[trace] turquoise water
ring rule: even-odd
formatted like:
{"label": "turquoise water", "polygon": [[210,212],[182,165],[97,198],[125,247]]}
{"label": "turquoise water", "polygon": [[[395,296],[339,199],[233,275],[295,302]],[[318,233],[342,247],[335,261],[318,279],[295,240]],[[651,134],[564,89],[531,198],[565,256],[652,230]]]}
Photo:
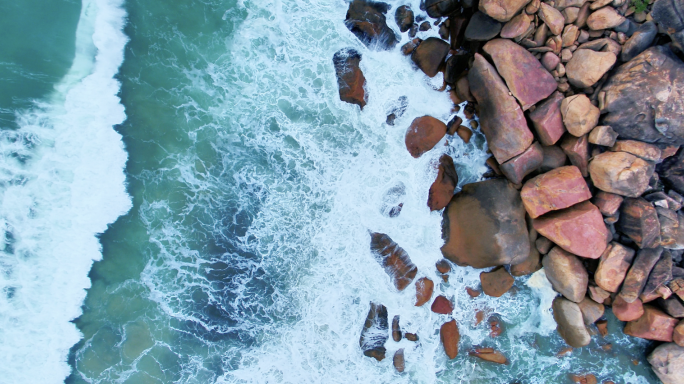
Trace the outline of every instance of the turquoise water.
{"label": "turquoise water", "polygon": [[[642,356],[649,344],[620,334],[620,324],[611,316],[611,335],[565,357],[555,357],[564,347],[549,311],[553,294],[543,274],[517,280],[515,292],[496,299],[481,296],[471,300],[463,287],[479,285],[479,270],[458,267],[436,290],[454,299],[462,336],[460,356],[447,362],[436,331],[447,318],[413,306],[413,289],[398,293],[369,251],[369,230],[387,233],[407,251],[423,276],[439,281],[433,264],[441,258],[440,213],[430,213],[425,203],[441,153],[453,155],[462,184],[478,180],[485,171],[486,146],[478,131],[469,145],[449,138],[419,159],[413,159],[404,148],[404,132],[414,117],[429,114],[446,121],[453,115],[447,95],[437,91],[442,81],[428,79],[398,52],[369,51],[344,27],[345,1],[234,1],[92,0],[83,2],[69,74],[51,91],[13,98],[24,103],[8,107],[25,136],[48,138],[22,150],[29,160],[11,162],[15,187],[4,186],[3,193],[21,202],[19,211],[5,207],[2,218],[15,228],[0,260],[16,277],[0,281],[7,293],[0,303],[0,330],[25,321],[42,305],[59,326],[48,327],[36,338],[30,330],[46,324],[31,322],[17,332],[16,346],[25,348],[23,355],[0,350],[16,368],[0,368],[12,382],[123,383],[321,383],[379,382],[386,383],[522,383],[571,382],[568,373],[594,373],[602,379],[634,383],[657,382]],[[391,317],[399,313],[405,331],[418,333],[421,342],[388,342],[388,356],[405,347],[407,372],[399,376],[388,358],[379,363],[362,355],[357,342],[371,300],[384,303]],[[339,101],[332,61],[333,53],[346,46],[360,50],[369,99],[364,111]],[[511,362],[504,367],[476,361],[466,353],[474,345],[499,348]],[[394,219],[382,215],[385,192],[404,184],[403,211]],[[492,340],[486,322],[475,327],[475,310],[500,317],[505,332]],[[400,96],[408,96],[409,108],[393,127],[384,124],[387,112]],[[69,93],[80,102],[103,100],[97,107],[69,115]],[[59,285],[42,286],[29,275],[60,276]],[[26,369],[28,358],[49,361],[52,369]],[[60,26],[75,31],[76,20],[62,19]],[[51,159],[61,165],[53,172],[42,172]],[[30,232],[35,220],[40,220],[40,231]],[[46,194],[54,185],[63,195]],[[33,200],[18,199],[28,191]],[[9,311],[25,308],[14,317]]]}

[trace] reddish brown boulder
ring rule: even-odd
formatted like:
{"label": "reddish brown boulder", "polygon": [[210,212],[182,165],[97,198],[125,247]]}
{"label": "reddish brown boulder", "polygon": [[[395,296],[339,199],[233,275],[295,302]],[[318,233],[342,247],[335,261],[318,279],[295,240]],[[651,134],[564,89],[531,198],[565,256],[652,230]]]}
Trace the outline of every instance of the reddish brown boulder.
{"label": "reddish brown boulder", "polygon": [[370,248],[377,261],[381,264],[398,290],[401,291],[407,287],[412,282],[415,277],[417,272],[417,268],[412,262],[406,251],[385,234],[377,233],[371,233],[371,241]]}
{"label": "reddish brown boulder", "polygon": [[405,142],[407,148],[409,152],[414,158],[418,158],[424,153],[430,151],[446,134],[447,128],[445,124],[436,118],[429,116],[425,116],[414,119],[406,133]]}
{"label": "reddish brown boulder", "polygon": [[605,309],[604,305],[596,302],[589,297],[585,297],[578,305],[582,313],[585,324],[589,325],[594,323],[603,316]]}
{"label": "reddish brown boulder", "polygon": [[440,273],[445,274],[449,273],[451,270],[451,266],[447,260],[445,259],[440,259],[436,264],[436,268]]}
{"label": "reddish brown boulder", "polygon": [[684,320],[681,320],[675,327],[673,333],[673,340],[678,346],[683,347],[684,347]]}
{"label": "reddish brown boulder", "polygon": [[523,261],[510,267],[510,274],[513,276],[523,276],[531,274],[541,269],[540,257],[541,257],[539,252],[535,245],[536,240],[535,242],[530,242],[530,253],[528,257]]}
{"label": "reddish brown boulder", "polygon": [[605,249],[608,241],[612,236],[604,224],[603,219],[598,209],[591,202],[585,201],[564,210],[550,213],[533,221],[534,228],[541,234],[565,250],[576,255],[594,259],[599,258]]}
{"label": "reddish brown boulder", "polygon": [[607,300],[610,299],[610,293],[597,286],[589,286],[589,295],[594,301],[608,305]]}
{"label": "reddish brown boulder", "polygon": [[631,336],[638,337],[650,340],[655,340],[667,342],[672,342],[674,329],[678,322],[678,320],[671,317],[655,307],[648,305],[644,305],[644,314],[638,319],[627,323],[624,329],[624,333]]}
{"label": "reddish brown boulder", "polygon": [[418,279],[415,285],[416,287],[416,301],[415,306],[422,306],[431,299],[434,287],[433,281],[426,277]]}
{"label": "reddish brown boulder", "polygon": [[528,213],[532,218],[536,218],[548,212],[567,208],[577,203],[591,199],[591,194],[587,185],[581,174],[580,170],[575,166],[565,166],[553,170],[528,180],[524,185],[521,191],[521,196],[523,204]]}
{"label": "reddish brown boulder", "polygon": [[[557,84],[551,75],[531,53],[511,40],[503,39],[495,39],[488,42],[483,46],[483,50],[490,56],[500,75],[505,81],[510,91],[522,106],[523,110],[527,110],[533,105],[551,95],[557,88]],[[528,81],[533,77],[536,81]]]}
{"label": "reddish brown boulder", "polygon": [[486,361],[493,362],[499,364],[507,364],[508,362],[505,356],[499,352],[491,348],[477,348],[468,352],[470,356],[477,357]]}
{"label": "reddish brown boulder", "polygon": [[586,95],[582,94],[577,94],[563,99],[560,108],[565,127],[573,136],[580,137],[590,132],[598,123],[600,112],[598,108],[594,106]]}
{"label": "reddish brown boulder", "polygon": [[533,141],[533,136],[528,127],[524,116],[515,98],[509,95],[509,91],[505,84],[492,65],[483,57],[476,53],[472,69],[467,73],[471,92],[479,104],[481,129],[487,139],[490,149],[498,162],[503,163],[527,149]]}
{"label": "reddish brown boulder", "polygon": [[643,249],[638,252],[635,260],[632,266],[628,272],[619,295],[624,300],[629,303],[634,302],[642,292],[651,271],[662,255],[663,249],[661,248],[656,248],[654,249]]}
{"label": "reddish brown boulder", "polygon": [[566,164],[567,160],[567,156],[563,150],[557,146],[553,145],[551,146],[546,146],[542,147],[544,156],[542,163],[539,169],[540,172],[547,172],[551,170],[562,166]]}
{"label": "reddish brown boulder", "polygon": [[408,5],[402,5],[396,9],[395,14],[395,21],[399,28],[402,33],[408,31],[413,24],[415,19],[414,18],[414,13]]}
{"label": "reddish brown boulder", "polygon": [[618,135],[610,126],[596,126],[591,132],[588,137],[588,141],[593,144],[610,147],[614,145]]}
{"label": "reddish brown boulder", "polygon": [[630,267],[636,251],[626,247],[619,243],[613,242],[606,249],[602,255],[598,266],[594,275],[594,279],[597,285],[608,292],[617,292],[625,277]]}
{"label": "reddish brown boulder", "polygon": [[566,75],[571,85],[580,88],[585,88],[590,87],[597,83],[606,72],[611,69],[617,60],[616,54],[609,52],[599,52],[589,49],[578,49],[573,53],[572,57],[566,66]]}
{"label": "reddish brown boulder", "polygon": [[591,340],[591,337],[585,325],[581,311],[578,304],[558,296],[553,302],[552,306],[554,319],[557,323],[557,329],[562,338],[566,341],[567,344],[575,348],[579,348],[588,345]]}
{"label": "reddish brown boulder", "polygon": [[610,150],[614,152],[626,152],[651,162],[659,162],[661,158],[661,152],[660,148],[654,145],[634,140],[618,140]]}
{"label": "reddish brown boulder", "polygon": [[545,3],[541,3],[540,8],[538,14],[539,18],[546,24],[553,35],[559,35],[562,33],[564,25],[564,18],[560,11],[553,7]]}
{"label": "reddish brown boulder", "polygon": [[488,295],[494,297],[500,297],[512,287],[514,283],[513,277],[503,267],[499,267],[489,272],[482,272],[480,275],[481,284],[483,292]]}
{"label": "reddish brown boulder", "polygon": [[365,321],[363,329],[360,337],[359,344],[365,356],[372,357],[379,361],[384,359],[386,350],[384,344],[389,337],[388,332],[388,316],[386,307],[384,305],[371,302],[369,312]]}
{"label": "reddish brown boulder", "polygon": [[492,18],[501,22],[507,22],[512,18],[531,1],[529,0],[507,0],[503,1],[487,0],[481,0],[479,3],[479,10]]}
{"label": "reddish brown boulder", "polygon": [[460,340],[460,334],[455,319],[443,324],[440,329],[440,338],[444,348],[445,352],[450,359],[454,359],[458,353],[458,344]]}
{"label": "reddish brown boulder", "polygon": [[655,170],[654,166],[635,156],[624,152],[605,152],[594,157],[589,166],[589,171],[593,184],[598,188],[606,192],[609,192],[628,197],[639,197],[648,187],[649,181]]}
{"label": "reddish brown boulder", "polygon": [[434,77],[438,72],[439,68],[442,64],[448,53],[450,48],[449,44],[443,40],[435,37],[429,37],[418,45],[418,46],[412,53],[411,58],[422,71],[429,77]]}
{"label": "reddish brown boulder", "polygon": [[458,176],[452,158],[448,155],[445,154],[440,157],[438,174],[436,179],[431,186],[429,192],[427,204],[431,211],[440,210],[446,207],[453,196],[455,187],[458,183]]}
{"label": "reddish brown boulder", "polygon": [[387,4],[362,0],[355,0],[350,3],[345,20],[345,24],[352,33],[368,47],[386,49],[391,49],[396,45],[397,39],[392,29],[387,25],[385,15],[388,9]]}
{"label": "reddish brown boulder", "polygon": [[641,300],[637,299],[631,303],[626,302],[622,297],[618,295],[615,299],[612,304],[612,309],[615,316],[621,321],[627,322],[636,320],[640,318],[644,313],[644,309],[643,304]]}
{"label": "reddish brown boulder", "polygon": [[565,99],[561,93],[555,92],[547,99],[537,105],[536,109],[529,114],[531,120],[541,143],[545,146],[549,146],[556,143],[566,131],[562,119],[562,115],[560,111],[561,102]]}
{"label": "reddish brown boulder", "polygon": [[366,104],[366,97],[364,88],[365,84],[365,78],[359,66],[361,56],[355,49],[346,48],[335,53],[333,60],[338,82],[340,100],[349,103],[359,105],[362,110]]}
{"label": "reddish brown boulder", "polygon": [[440,295],[434,301],[431,307],[432,312],[443,314],[451,314],[454,308],[453,303],[444,296]]}
{"label": "reddish brown boulder", "polygon": [[404,349],[402,348],[395,352],[393,359],[393,365],[395,368],[397,372],[402,373],[405,369]]}
{"label": "reddish brown boulder", "polygon": [[583,177],[588,177],[588,171],[589,151],[587,135],[576,137],[572,135],[566,135],[564,139],[562,139],[560,146],[568,157],[571,163],[580,169]]}
{"label": "reddish brown boulder", "polygon": [[658,218],[657,212],[651,203],[642,198],[626,198],[623,203],[620,210],[620,218],[618,222],[617,227],[621,232],[630,238],[641,248],[651,248],[659,246],[660,242],[660,224]]}
{"label": "reddish brown boulder", "polygon": [[548,253],[553,246],[552,242],[546,238],[542,236],[539,236],[535,241],[535,245],[540,254],[544,255]]}
{"label": "reddish brown boulder", "polygon": [[[684,347],[681,347],[673,343],[666,343],[655,348],[652,353],[648,356],[648,360],[653,370],[661,381],[665,384],[681,384],[684,380]],[[660,3],[665,3],[661,1],[653,5]]]}
{"label": "reddish brown boulder", "polygon": [[517,37],[521,35],[526,32],[529,28],[532,20],[524,11],[513,18],[504,25],[499,35],[503,38],[512,39]]}
{"label": "reddish brown boulder", "polygon": [[558,247],[555,247],[543,258],[542,263],[545,269],[546,275],[553,288],[564,296],[569,300],[578,303],[584,299],[588,284],[588,274],[581,261],[575,256],[565,251]]}
{"label": "reddish brown boulder", "polygon": [[444,257],[460,266],[472,266],[476,268],[484,268],[520,262],[529,255],[529,241],[525,218],[525,212],[518,191],[503,179],[493,179],[465,185],[461,191],[455,195],[443,215],[443,235],[445,243],[441,250]]}
{"label": "reddish brown boulder", "polygon": [[611,216],[615,214],[618,210],[623,201],[623,197],[609,192],[599,191],[594,197],[592,201],[599,209],[603,215],[607,216]]}
{"label": "reddish brown boulder", "polygon": [[543,159],[543,153],[541,145],[535,142],[529,148],[519,155],[500,165],[501,172],[514,184],[521,184],[524,178],[529,174],[536,170],[541,166]]}

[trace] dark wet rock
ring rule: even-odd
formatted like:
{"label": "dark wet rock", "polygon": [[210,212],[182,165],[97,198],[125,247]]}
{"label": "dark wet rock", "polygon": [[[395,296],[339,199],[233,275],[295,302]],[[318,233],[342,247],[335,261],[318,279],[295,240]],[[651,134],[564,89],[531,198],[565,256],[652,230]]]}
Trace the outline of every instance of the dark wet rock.
{"label": "dark wet rock", "polygon": [[416,275],[417,271],[417,267],[413,264],[405,250],[403,249],[388,236],[380,233],[371,233],[371,241],[370,248],[372,253],[383,267],[398,290],[400,291],[404,289],[412,282]]}
{"label": "dark wet rock", "polygon": [[660,226],[656,210],[651,203],[642,198],[626,198],[623,202],[620,211],[620,218],[618,222],[617,227],[622,233],[631,239],[641,248],[653,248],[659,246],[660,242]]}
{"label": "dark wet rock", "polygon": [[409,5],[402,5],[396,9],[395,14],[395,21],[397,25],[402,33],[408,31],[414,22],[414,14]]}
{"label": "dark wet rock", "polygon": [[649,186],[649,182],[654,172],[655,166],[633,155],[623,152],[605,152],[594,157],[589,166],[589,172],[593,183],[598,189],[608,192],[629,197],[637,197],[644,193]]}
{"label": "dark wet rock", "polygon": [[620,67],[616,72],[605,84],[602,90],[604,92],[602,113],[605,113],[602,123],[610,126],[624,139],[633,139],[651,143],[679,145],[684,144],[684,63],[665,46],[656,46],[648,49]]}
{"label": "dark wet rock", "polygon": [[560,108],[564,97],[560,92],[554,92],[549,98],[538,104],[534,111],[530,112],[529,115],[541,143],[545,146],[549,146],[555,144],[562,136],[566,131],[563,121]]}
{"label": "dark wet rock", "polygon": [[539,238],[534,241],[530,241],[530,252],[527,258],[521,262],[510,266],[510,274],[513,276],[522,276],[529,275],[539,270],[542,266],[540,260],[541,256],[536,246],[536,241],[543,239],[549,242],[548,239],[543,238]]}
{"label": "dark wet rock", "polygon": [[404,336],[407,340],[414,342],[418,341],[419,339],[417,335],[413,333],[405,333]]}
{"label": "dark wet rock", "polygon": [[598,108],[594,106],[586,95],[582,94],[578,94],[566,98],[562,100],[560,109],[565,127],[572,136],[580,137],[590,132],[598,123],[600,112]]}
{"label": "dark wet rock", "polygon": [[530,0],[479,0],[479,10],[491,17],[499,21],[504,22],[511,20],[514,16],[530,2]]}
{"label": "dark wet rock", "polygon": [[480,273],[481,286],[484,293],[493,297],[499,297],[510,290],[514,283],[513,277],[502,267],[498,267],[489,272],[484,272]]}
{"label": "dark wet rock", "polygon": [[439,168],[437,177],[429,189],[428,199],[427,204],[431,211],[440,210],[446,207],[453,196],[456,187],[458,183],[458,176],[452,159],[449,155],[445,154],[439,158]]}
{"label": "dark wet rock", "polygon": [[465,32],[470,19],[472,15],[471,11],[466,10],[463,13],[459,12],[454,14],[449,18],[450,22],[449,28],[451,49],[454,50],[461,48],[465,39]]}
{"label": "dark wet rock", "polygon": [[430,17],[437,18],[444,16],[447,16],[460,8],[459,0],[425,0],[425,9]]}
{"label": "dark wet rock", "polygon": [[399,215],[403,206],[402,200],[404,199],[406,192],[405,185],[401,182],[399,182],[384,193],[383,198],[383,202],[381,208],[381,214],[391,217],[395,217]]}
{"label": "dark wet rock", "polygon": [[674,343],[666,343],[655,348],[648,357],[648,360],[653,370],[660,380],[665,384],[679,384],[684,383],[684,347],[679,346]]}
{"label": "dark wet rock", "polygon": [[673,189],[680,194],[684,194],[684,151],[679,151],[678,155],[666,159],[658,168],[661,179],[665,185]]}
{"label": "dark wet rock", "polygon": [[484,268],[508,264],[515,264],[525,259],[529,253],[529,241],[525,218],[525,212],[518,191],[503,179],[493,179],[465,185],[462,190],[453,197],[443,215],[443,236],[446,242],[441,249],[444,257],[459,265],[468,265],[477,268]]}
{"label": "dark wet rock", "polygon": [[427,31],[431,29],[431,25],[429,21],[423,21],[419,26],[419,31]]}
{"label": "dark wet rock", "polygon": [[639,54],[646,50],[654,41],[657,33],[657,26],[652,20],[641,25],[637,30],[624,44],[621,55],[621,60],[624,62],[628,62]]}
{"label": "dark wet rock", "polygon": [[456,54],[449,57],[446,62],[445,73],[444,81],[450,84],[455,85],[457,81],[465,72],[468,68],[469,62],[472,56],[467,54]]}
{"label": "dark wet rock", "polygon": [[684,29],[684,5],[681,0],[658,0],[653,4],[651,13],[652,19],[667,30],[678,31]]}
{"label": "dark wet rock", "polygon": [[389,337],[388,330],[388,315],[386,307],[384,305],[371,302],[369,311],[366,320],[364,324],[359,343],[364,355],[374,358],[379,361],[383,360],[386,352],[385,343]]}
{"label": "dark wet rock", "polygon": [[362,0],[353,0],[350,4],[346,15],[345,24],[350,31],[369,48],[386,49],[390,49],[394,47],[398,41],[392,29],[387,25],[385,14],[389,8],[389,4]]}
{"label": "dark wet rock", "polygon": [[389,125],[394,125],[394,121],[398,118],[401,118],[405,112],[408,106],[408,98],[405,96],[400,96],[396,101],[392,103],[388,109],[388,114],[386,122]]}
{"label": "dark wet rock", "polygon": [[423,116],[413,120],[407,131],[405,138],[405,142],[408,152],[415,158],[417,158],[434,147],[446,134],[447,129],[445,124],[436,118],[429,116]]}
{"label": "dark wet rock", "polygon": [[640,297],[649,296],[657,296],[657,294],[653,295],[659,287],[670,281],[673,277],[672,273],[673,265],[672,257],[669,251],[665,250],[658,261],[650,272],[648,279]]}
{"label": "dark wet rock", "polygon": [[546,255],[550,250],[553,246],[553,243],[548,239],[542,236],[539,236],[535,241],[535,245],[540,254]]}
{"label": "dark wet rock", "polygon": [[521,108],[513,97],[509,95],[508,89],[492,65],[487,62],[485,58],[476,53],[472,69],[467,73],[471,92],[479,104],[480,114],[480,126],[487,139],[490,148],[497,161],[501,164],[526,150],[533,141],[533,136],[529,129]]}
{"label": "dark wet rock", "polygon": [[656,248],[654,249],[643,249],[638,252],[636,258],[625,279],[621,290],[619,294],[626,302],[631,303],[637,300],[647,282],[648,276],[662,254],[663,250],[662,248]]}
{"label": "dark wet rock", "polygon": [[416,287],[416,301],[415,306],[421,306],[428,302],[431,298],[434,290],[434,285],[433,281],[426,277],[418,279],[415,285]]}
{"label": "dark wet rock", "polygon": [[458,346],[460,339],[460,334],[455,320],[452,320],[443,324],[440,329],[440,338],[444,348],[445,352],[450,359],[454,359],[458,353]]}
{"label": "dark wet rock", "polygon": [[449,44],[443,40],[435,37],[430,37],[425,40],[416,48],[411,56],[412,59],[423,72],[430,77],[434,77],[438,72],[439,68],[442,64],[448,53],[450,48]]}
{"label": "dark wet rock", "polygon": [[565,165],[567,161],[567,156],[560,147],[554,145],[550,146],[543,146],[543,159],[542,164],[539,169],[540,172],[547,172],[551,170]]}
{"label": "dark wet rock", "polygon": [[567,299],[576,303],[581,302],[585,297],[588,285],[588,273],[580,260],[574,255],[569,253],[558,247],[554,247],[542,260],[542,264],[545,269],[546,275],[555,290],[563,295]]}
{"label": "dark wet rock", "polygon": [[402,338],[402,334],[401,329],[399,323],[400,319],[400,315],[395,315],[392,322],[392,338],[395,342],[399,342]]}
{"label": "dark wet rock", "polygon": [[333,62],[337,76],[340,99],[345,102],[358,105],[362,108],[366,105],[365,84],[365,78],[359,66],[361,56],[356,50],[349,48],[345,48],[335,53],[333,57]]}
{"label": "dark wet rock", "polygon": [[575,348],[579,348],[588,345],[591,340],[591,338],[585,325],[583,316],[578,304],[561,297],[557,297],[553,302],[552,306],[554,318],[557,324],[557,329],[562,338],[566,341],[567,344]]}
{"label": "dark wet rock", "polygon": [[498,35],[502,28],[502,24],[483,13],[478,11],[471,18],[465,31],[465,39],[473,41],[487,41],[492,39]]}
{"label": "dark wet rock", "polygon": [[404,372],[405,368],[404,349],[405,348],[401,348],[395,352],[393,359],[393,366],[395,367],[396,371],[400,373]]}

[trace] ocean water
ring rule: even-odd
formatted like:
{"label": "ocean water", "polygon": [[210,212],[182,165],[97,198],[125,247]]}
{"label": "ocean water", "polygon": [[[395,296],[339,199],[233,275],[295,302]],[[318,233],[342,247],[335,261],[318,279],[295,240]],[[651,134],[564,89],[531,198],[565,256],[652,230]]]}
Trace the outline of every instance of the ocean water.
{"label": "ocean water", "polygon": [[[445,152],[453,156],[462,185],[479,180],[485,171],[486,141],[478,131],[469,144],[449,136],[423,157],[413,160],[404,147],[404,133],[413,118],[427,114],[446,121],[455,114],[439,78],[429,79],[398,51],[407,37],[392,51],[374,51],[363,46],[343,25],[348,3],[342,0],[235,1],[93,0],[52,2],[53,9],[1,1],[2,8],[11,8],[30,25],[44,12],[51,14],[37,38],[12,44],[29,47],[53,61],[48,69],[30,66],[41,56],[0,55],[3,70],[14,85],[2,96],[2,202],[0,214],[5,246],[0,255],[0,362],[0,382],[17,383],[522,383],[571,383],[569,374],[592,373],[619,383],[657,383],[644,357],[650,343],[621,334],[621,323],[608,313],[610,335],[561,358],[556,355],[566,346],[557,334],[550,309],[554,294],[542,271],[517,280],[513,290],[500,298],[469,298],[464,287],[478,287],[480,270],[456,267],[445,284],[436,273],[435,262],[441,259],[441,215],[426,208],[428,188],[436,176],[437,159]],[[439,342],[439,326],[449,318],[414,306],[414,289],[397,292],[369,250],[370,231],[387,233],[409,253],[419,272],[436,282],[436,292],[454,299],[461,338],[459,357],[448,361]],[[420,341],[387,342],[388,357],[380,363],[363,355],[357,342],[371,301],[386,304],[390,318],[400,314],[403,331],[417,333]],[[369,98],[364,110],[339,100],[332,61],[333,53],[348,46],[359,50]],[[505,354],[511,363],[502,367],[467,356],[473,346],[493,347]],[[392,219],[385,215],[388,191],[403,185],[402,214]],[[402,95],[408,98],[408,108],[392,127],[384,123],[387,113]],[[398,348],[405,348],[406,373],[395,373],[390,357]],[[489,337],[489,316],[500,320],[504,333],[497,338]],[[393,8],[408,2],[417,12],[420,1],[392,2]],[[485,322],[474,325],[477,310],[485,312]],[[41,84],[24,89],[29,79]],[[436,28],[419,36],[436,36]],[[399,32],[390,15],[388,24]]]}

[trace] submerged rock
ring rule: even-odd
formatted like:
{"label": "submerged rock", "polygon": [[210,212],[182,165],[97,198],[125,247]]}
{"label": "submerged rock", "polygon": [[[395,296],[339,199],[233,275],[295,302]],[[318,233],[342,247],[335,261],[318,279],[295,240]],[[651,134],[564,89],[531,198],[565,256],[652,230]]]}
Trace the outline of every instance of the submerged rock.
{"label": "submerged rock", "polygon": [[388,315],[386,307],[384,305],[371,302],[369,311],[361,334],[359,343],[364,355],[374,358],[379,361],[383,360],[386,352],[385,343],[389,337],[388,330]]}
{"label": "submerged rock", "polygon": [[366,104],[366,97],[364,88],[365,84],[365,78],[359,66],[361,56],[356,50],[349,48],[345,48],[335,53],[333,57],[333,62],[337,76],[340,100],[349,103],[359,105],[362,110]]}
{"label": "submerged rock", "polygon": [[386,234],[378,233],[371,233],[371,242],[370,247],[371,251],[390,277],[396,288],[400,291],[404,289],[412,282],[415,277],[417,272],[417,268],[412,262],[408,254]]}
{"label": "submerged rock", "polygon": [[472,356],[477,357],[483,360],[499,364],[507,364],[508,362],[506,358],[502,353],[495,350],[491,348],[477,348],[468,352],[469,355]]}

